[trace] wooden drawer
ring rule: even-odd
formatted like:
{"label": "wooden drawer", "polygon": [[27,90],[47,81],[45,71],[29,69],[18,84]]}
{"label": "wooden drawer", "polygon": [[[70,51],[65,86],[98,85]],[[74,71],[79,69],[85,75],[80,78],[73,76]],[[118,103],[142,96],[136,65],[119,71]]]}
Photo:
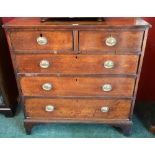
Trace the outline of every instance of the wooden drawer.
{"label": "wooden drawer", "polygon": [[[132,31],[134,32],[126,31],[115,31],[117,32],[111,31],[103,32],[105,31],[80,31],[79,34],[79,49],[82,51],[88,50],[89,51],[131,51],[129,50],[136,51],[141,51],[143,35],[143,31]],[[113,46],[107,45],[106,46],[106,41],[109,43],[109,40],[107,40],[110,36],[116,39],[116,43],[114,46],[114,41],[111,45],[113,44]]]}
{"label": "wooden drawer", "polygon": [[[16,55],[16,61],[18,73],[41,73],[62,74],[112,74],[134,74],[136,73],[138,60],[139,57],[135,55],[60,55],[42,54],[38,54],[32,55],[25,54],[27,55]],[[113,64],[108,65],[108,62]]]}
{"label": "wooden drawer", "polygon": [[42,119],[40,118],[47,119],[64,119],[62,120],[73,119],[91,120],[102,119],[128,119],[129,117],[131,102],[130,100],[110,100],[82,99],[42,99],[34,98],[32,99],[26,99],[25,104],[26,117],[28,117],[34,119]]}
{"label": "wooden drawer", "polygon": [[32,51],[39,50],[37,51],[44,50],[73,50],[73,40],[72,31],[16,31],[18,32],[14,32],[10,33],[10,37],[12,45],[12,49],[15,50],[26,50],[28,53],[28,50],[34,50]]}
{"label": "wooden drawer", "polygon": [[21,77],[20,79],[20,83],[22,90],[23,95],[26,96],[70,96],[68,97],[75,96],[99,96],[104,97],[104,96],[131,97],[133,94],[133,90],[135,81],[136,80],[132,78],[114,77],[49,77],[38,76],[36,77]]}

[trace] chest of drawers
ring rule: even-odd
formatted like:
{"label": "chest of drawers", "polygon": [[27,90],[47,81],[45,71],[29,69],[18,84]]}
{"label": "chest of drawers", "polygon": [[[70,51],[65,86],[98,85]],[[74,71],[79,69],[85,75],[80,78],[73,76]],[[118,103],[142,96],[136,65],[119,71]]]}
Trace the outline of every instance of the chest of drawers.
{"label": "chest of drawers", "polygon": [[23,104],[25,116],[24,124],[27,133],[30,134],[33,125],[41,123],[63,122],[78,123],[106,123],[121,128],[125,134],[130,134],[132,126],[132,116],[137,89],[144,53],[148,30],[150,25],[141,19],[131,18],[105,18],[99,21],[77,21],[73,20],[59,21],[53,20],[41,23],[39,18],[17,18],[4,25],[6,31],[11,54],[19,89]]}

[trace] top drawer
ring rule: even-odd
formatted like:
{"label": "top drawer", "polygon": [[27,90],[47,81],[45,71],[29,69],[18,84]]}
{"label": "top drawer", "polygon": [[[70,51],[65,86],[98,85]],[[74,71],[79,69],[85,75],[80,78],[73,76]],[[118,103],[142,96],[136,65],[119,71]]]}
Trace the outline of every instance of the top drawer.
{"label": "top drawer", "polygon": [[141,51],[142,42],[143,36],[143,31],[119,31],[115,32],[107,31],[80,31],[79,34],[79,49],[82,51],[88,50],[89,51],[127,51],[132,50],[137,51]]}
{"label": "top drawer", "polygon": [[10,38],[13,50],[73,50],[73,40],[72,31],[19,31],[15,32],[11,32],[10,34]]}

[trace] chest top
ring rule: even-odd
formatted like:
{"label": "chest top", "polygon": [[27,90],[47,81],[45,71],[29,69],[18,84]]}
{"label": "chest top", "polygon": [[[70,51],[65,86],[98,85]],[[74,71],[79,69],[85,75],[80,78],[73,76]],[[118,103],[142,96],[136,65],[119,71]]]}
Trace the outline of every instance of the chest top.
{"label": "chest top", "polygon": [[40,18],[16,18],[13,20],[12,20],[4,25],[5,28],[46,28],[53,28],[64,29],[62,28],[69,29],[89,29],[93,28],[100,29],[110,29],[114,28],[121,29],[135,29],[139,28],[144,29],[150,27],[151,25],[145,21],[140,18],[113,18],[107,17],[109,18],[50,18],[52,19],[45,21],[47,22],[41,22]]}

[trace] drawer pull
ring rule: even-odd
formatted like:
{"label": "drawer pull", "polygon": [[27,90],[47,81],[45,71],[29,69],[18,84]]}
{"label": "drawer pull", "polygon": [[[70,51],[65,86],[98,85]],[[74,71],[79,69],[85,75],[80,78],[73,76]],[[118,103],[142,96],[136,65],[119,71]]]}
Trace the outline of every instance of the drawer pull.
{"label": "drawer pull", "polygon": [[110,60],[108,60],[104,62],[104,67],[108,69],[114,68],[114,62]]}
{"label": "drawer pull", "polygon": [[113,37],[111,36],[107,38],[105,42],[106,45],[110,47],[115,46],[117,42],[117,40]]}
{"label": "drawer pull", "polygon": [[106,92],[108,92],[112,90],[112,86],[109,84],[105,84],[102,86],[102,90]]}
{"label": "drawer pull", "polygon": [[52,105],[48,105],[45,107],[45,111],[48,112],[53,112],[54,110],[54,106]]}
{"label": "drawer pull", "polygon": [[45,83],[42,85],[42,89],[46,91],[50,91],[52,89],[52,85],[49,83]]}
{"label": "drawer pull", "polygon": [[48,60],[41,60],[40,63],[40,67],[43,68],[48,68],[49,66],[50,65]]}
{"label": "drawer pull", "polygon": [[37,43],[40,45],[46,45],[48,42],[46,37],[43,37],[41,36],[37,38]]}
{"label": "drawer pull", "polygon": [[109,111],[109,107],[105,106],[104,106],[102,107],[101,108],[101,112],[105,113]]}

